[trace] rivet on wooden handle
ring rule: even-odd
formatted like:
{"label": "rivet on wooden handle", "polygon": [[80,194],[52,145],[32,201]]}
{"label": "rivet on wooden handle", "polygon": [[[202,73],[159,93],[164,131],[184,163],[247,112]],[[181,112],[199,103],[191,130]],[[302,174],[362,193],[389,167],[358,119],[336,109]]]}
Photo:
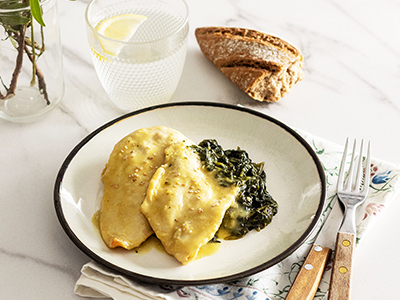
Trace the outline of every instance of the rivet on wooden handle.
{"label": "rivet on wooden handle", "polygon": [[337,236],[337,242],[335,250],[335,254],[332,271],[329,291],[329,295],[328,300],[346,300],[350,299],[351,285],[352,261],[353,254],[355,246],[355,234],[349,233],[339,232]]}
{"label": "rivet on wooden handle", "polygon": [[321,280],[326,265],[329,259],[331,253],[331,249],[323,247],[319,245],[313,245],[302,267],[296,277],[296,278],[285,299],[288,300],[312,300],[317,290]]}

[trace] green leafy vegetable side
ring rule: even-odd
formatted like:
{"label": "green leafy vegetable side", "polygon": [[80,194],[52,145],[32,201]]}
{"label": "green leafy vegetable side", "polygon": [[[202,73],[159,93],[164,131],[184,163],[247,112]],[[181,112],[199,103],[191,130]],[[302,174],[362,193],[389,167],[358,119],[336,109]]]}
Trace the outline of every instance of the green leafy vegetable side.
{"label": "green leafy vegetable side", "polygon": [[215,139],[207,139],[198,144],[191,147],[199,154],[200,158],[207,170],[215,172],[217,178],[221,186],[226,186],[234,184],[240,188],[236,201],[237,205],[232,206],[226,213],[222,224],[220,230],[226,231],[224,239],[234,239],[241,238],[253,229],[260,230],[264,228],[271,223],[273,216],[277,213],[278,205],[267,190],[266,183],[266,174],[263,168],[265,163],[254,164],[246,151],[239,148],[235,150],[224,150]]}

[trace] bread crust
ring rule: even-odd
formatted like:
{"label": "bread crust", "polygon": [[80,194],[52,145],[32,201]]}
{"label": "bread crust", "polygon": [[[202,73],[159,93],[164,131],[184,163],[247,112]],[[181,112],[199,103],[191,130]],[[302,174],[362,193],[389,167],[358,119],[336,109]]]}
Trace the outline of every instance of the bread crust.
{"label": "bread crust", "polygon": [[296,83],[304,78],[302,70],[303,64],[303,57],[300,51],[294,46],[278,37],[254,30],[242,28],[224,27],[204,27],[196,29],[195,34],[201,50],[205,56],[228,78],[242,90],[255,100],[273,102],[277,101],[285,95],[292,87]]}

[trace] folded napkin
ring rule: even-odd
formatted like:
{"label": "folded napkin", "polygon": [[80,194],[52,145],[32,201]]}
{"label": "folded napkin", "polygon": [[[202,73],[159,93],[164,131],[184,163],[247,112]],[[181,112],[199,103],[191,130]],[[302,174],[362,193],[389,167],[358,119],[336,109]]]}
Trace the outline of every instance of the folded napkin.
{"label": "folded napkin", "polygon": [[[257,274],[236,281],[213,285],[176,287],[172,286],[158,286],[132,280],[120,275],[109,269],[94,262],[90,262],[83,266],[80,277],[75,286],[75,293],[83,297],[104,298],[109,298],[117,300],[149,299],[163,299],[172,300],[181,298],[194,299],[219,299],[276,300],[285,298],[316,237],[319,228],[316,228],[313,233],[304,244],[288,257],[274,266]],[[400,189],[400,166],[377,160],[372,158],[371,163],[372,174],[369,194],[367,199],[357,211],[356,221],[357,227],[357,243],[359,243],[395,198]],[[343,147],[313,136],[304,132],[297,132],[308,142],[317,154],[325,171],[327,187],[327,202],[329,203],[336,198],[336,185],[340,162],[342,157]],[[332,262],[330,262],[314,299],[321,299],[327,292],[329,286],[330,272]],[[317,227],[321,227],[331,210],[330,205],[326,205]]]}

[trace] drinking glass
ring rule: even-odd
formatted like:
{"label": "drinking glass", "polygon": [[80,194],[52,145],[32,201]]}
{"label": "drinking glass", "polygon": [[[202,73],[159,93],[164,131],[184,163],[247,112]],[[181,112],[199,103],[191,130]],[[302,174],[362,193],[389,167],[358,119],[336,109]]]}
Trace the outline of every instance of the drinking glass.
{"label": "drinking glass", "polygon": [[[184,0],[93,0],[88,6],[86,12],[86,19],[88,38],[95,70],[106,92],[115,105],[124,111],[129,111],[169,101],[178,85],[186,56],[188,31],[188,6]],[[102,22],[106,22],[117,16],[127,15],[132,14],[143,16],[147,19],[140,25],[130,39],[126,42],[110,38],[100,33],[99,27]],[[110,46],[119,51],[111,53],[107,50]]]}

